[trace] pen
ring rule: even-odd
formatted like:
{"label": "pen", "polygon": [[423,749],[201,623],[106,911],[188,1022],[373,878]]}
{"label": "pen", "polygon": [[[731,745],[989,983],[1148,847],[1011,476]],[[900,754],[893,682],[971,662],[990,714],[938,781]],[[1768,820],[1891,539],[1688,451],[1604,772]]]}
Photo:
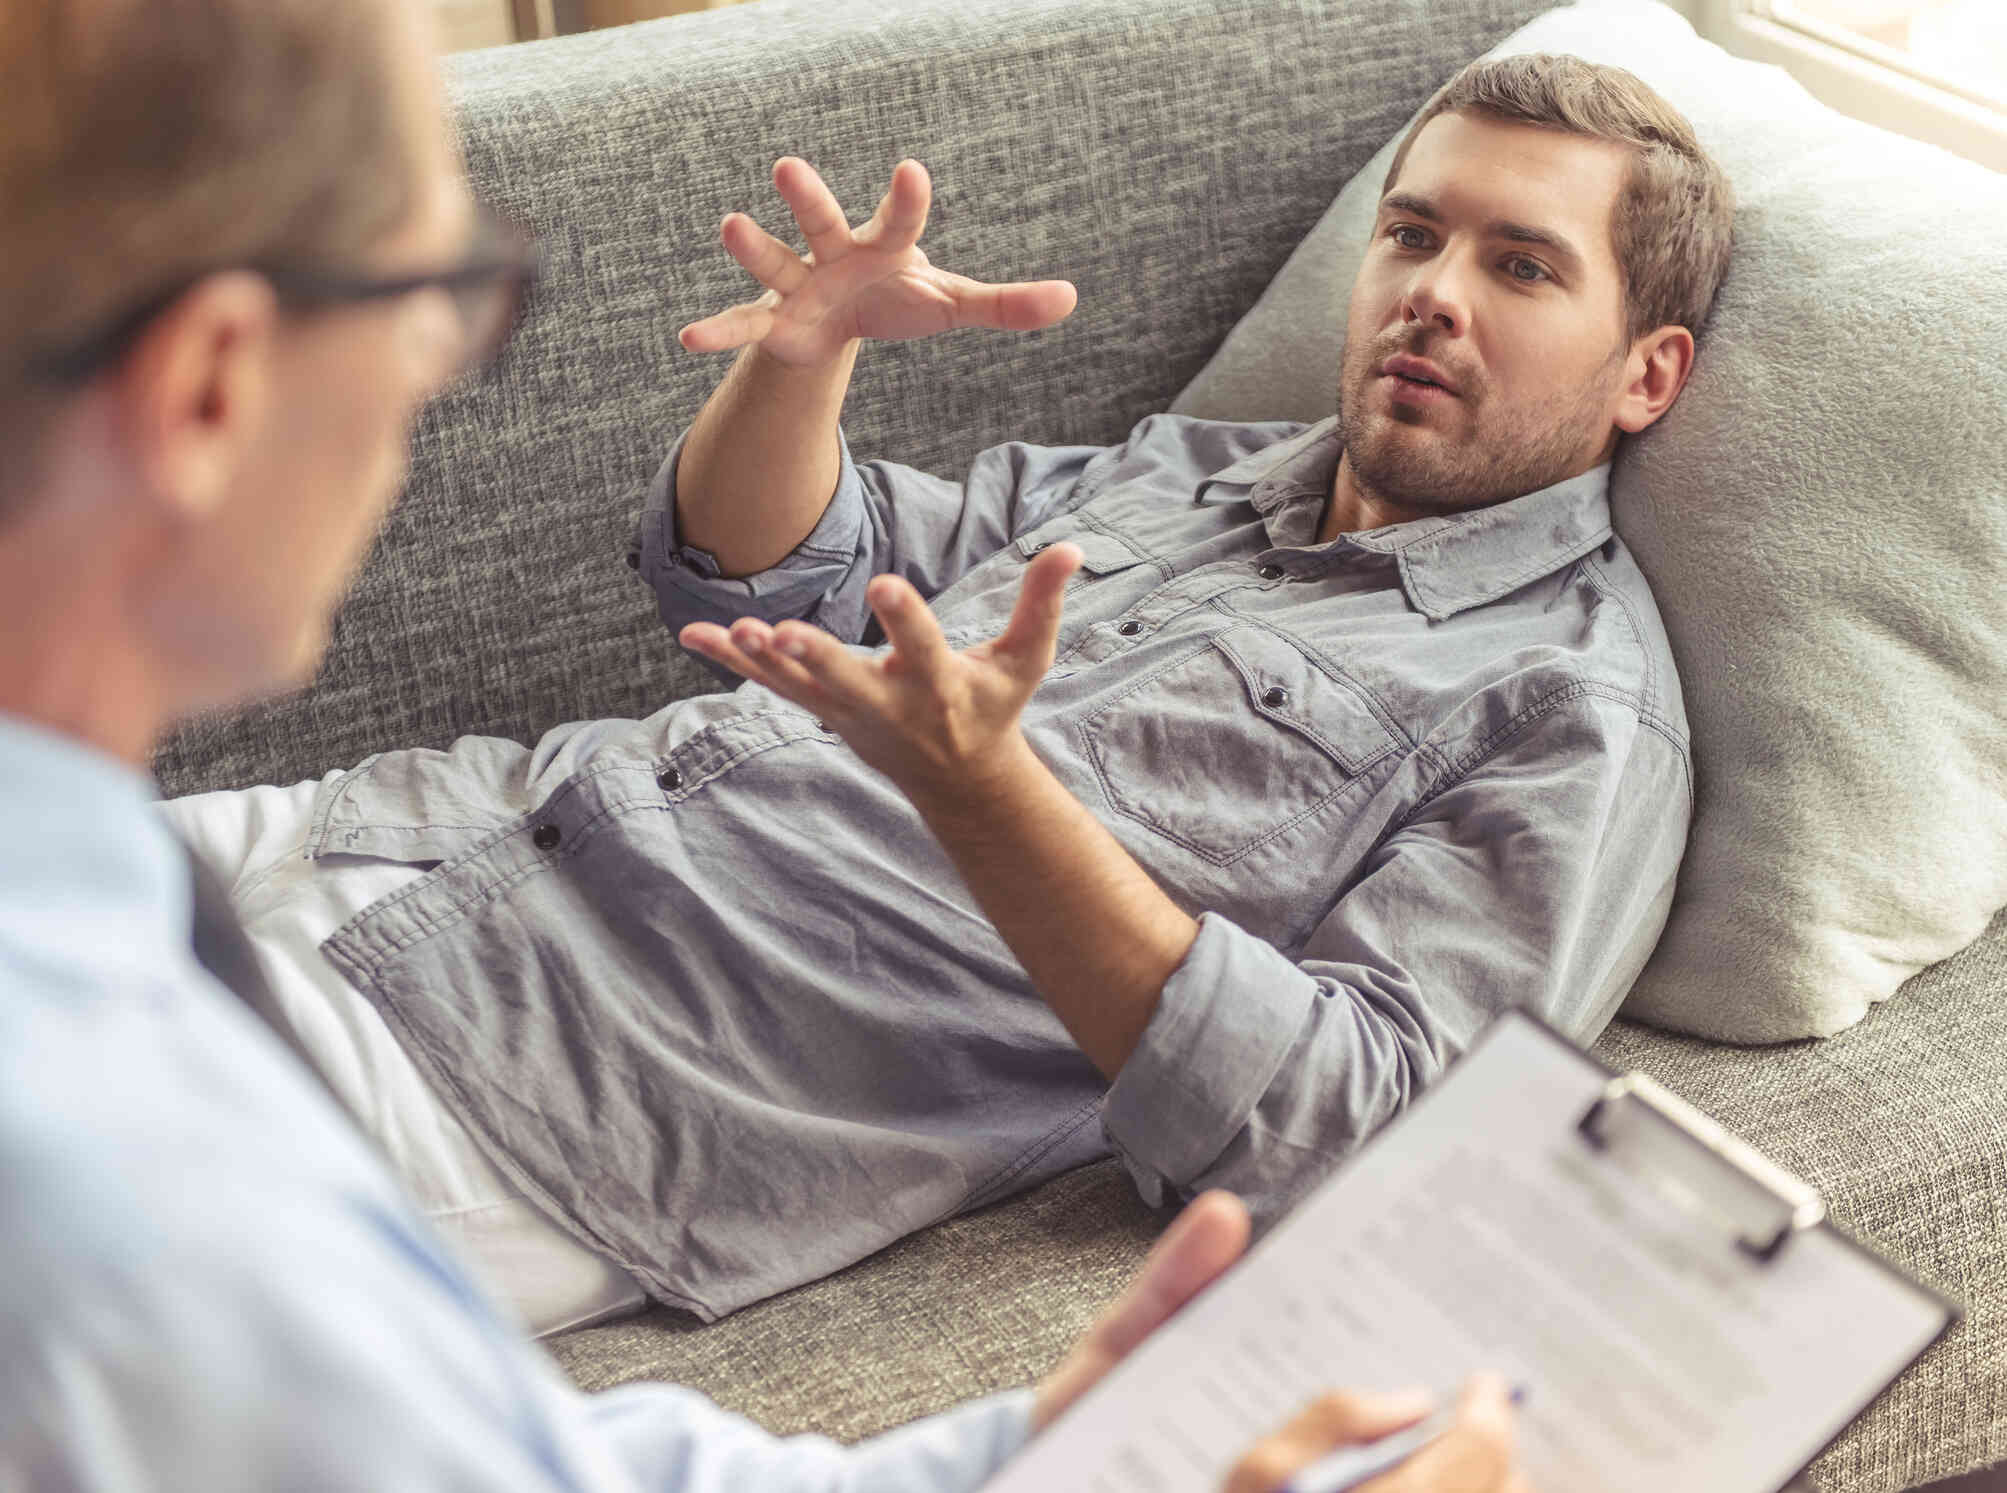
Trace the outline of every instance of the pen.
{"label": "pen", "polygon": [[[1403,1462],[1448,1430],[1456,1418],[1455,1408],[1446,1406],[1411,1426],[1368,1443],[1342,1447],[1300,1469],[1285,1486],[1282,1493],[1344,1493]],[[1510,1397],[1514,1406],[1524,1402],[1525,1386],[1515,1385]]]}

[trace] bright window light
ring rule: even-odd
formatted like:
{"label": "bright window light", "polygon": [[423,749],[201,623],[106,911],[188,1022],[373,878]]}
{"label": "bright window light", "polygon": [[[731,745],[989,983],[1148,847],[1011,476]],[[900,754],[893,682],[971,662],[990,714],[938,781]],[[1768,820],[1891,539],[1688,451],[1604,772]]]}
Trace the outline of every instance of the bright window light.
{"label": "bright window light", "polygon": [[1997,109],[2007,111],[2007,0],[1759,0],[1755,8],[1777,22],[1797,28],[1857,54]]}

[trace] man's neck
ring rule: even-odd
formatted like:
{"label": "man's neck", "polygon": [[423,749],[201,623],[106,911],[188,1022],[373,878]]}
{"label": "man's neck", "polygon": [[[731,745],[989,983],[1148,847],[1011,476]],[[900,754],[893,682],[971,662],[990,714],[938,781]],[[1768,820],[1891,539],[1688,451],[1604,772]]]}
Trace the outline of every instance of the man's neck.
{"label": "man's neck", "polygon": [[24,546],[0,543],[0,634],[11,642],[0,654],[0,711],[64,734],[144,770],[168,718],[144,651],[132,643],[130,619],[120,614],[104,586],[93,586],[85,571],[53,565]]}
{"label": "man's neck", "polygon": [[1318,543],[1328,543],[1341,534],[1375,529],[1425,516],[1425,510],[1413,509],[1369,491],[1358,480],[1347,453],[1341,452],[1333,483],[1316,536]]}
{"label": "man's neck", "polygon": [[[1442,508],[1406,505],[1372,491],[1359,481],[1348,454],[1342,450],[1317,533],[1316,543],[1327,543],[1344,533],[1361,532],[1430,516],[1440,516],[1449,511]],[[1557,482],[1585,472],[1612,459],[1617,445],[1616,434],[1613,430],[1600,451],[1579,460],[1564,476],[1552,479]],[[1525,494],[1512,494],[1472,506],[1485,506]]]}

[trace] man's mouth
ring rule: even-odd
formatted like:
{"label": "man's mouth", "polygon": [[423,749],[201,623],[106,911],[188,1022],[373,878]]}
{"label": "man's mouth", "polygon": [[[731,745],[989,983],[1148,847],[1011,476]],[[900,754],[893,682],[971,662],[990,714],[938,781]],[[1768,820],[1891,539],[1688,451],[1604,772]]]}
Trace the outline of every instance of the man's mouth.
{"label": "man's mouth", "polygon": [[1416,398],[1455,397],[1459,392],[1444,371],[1429,361],[1411,355],[1401,354],[1389,358],[1380,365],[1380,375],[1390,381],[1390,386],[1397,394]]}
{"label": "man's mouth", "polygon": [[1380,381],[1386,386],[1390,399],[1396,403],[1414,405],[1428,405],[1457,399],[1457,395],[1446,387],[1426,378],[1396,373],[1389,373],[1380,375]]}

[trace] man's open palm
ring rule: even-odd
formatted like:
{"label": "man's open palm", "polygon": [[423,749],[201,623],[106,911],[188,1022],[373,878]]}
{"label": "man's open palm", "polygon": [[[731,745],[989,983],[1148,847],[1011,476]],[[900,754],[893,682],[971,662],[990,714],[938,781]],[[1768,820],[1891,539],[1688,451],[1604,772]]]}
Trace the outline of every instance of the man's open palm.
{"label": "man's open palm", "polygon": [[866,595],[890,647],[861,658],[820,628],[793,618],[772,626],[757,618],[740,618],[728,629],[712,623],[688,623],[678,635],[682,645],[816,713],[867,762],[920,802],[951,800],[979,785],[1021,743],[1018,718],[1053,661],[1066,584],[1083,560],[1079,546],[1061,542],[1042,553],[1027,567],[1010,621],[1001,635],[963,650],[953,650],[925,599],[903,578],[885,574],[872,579]]}
{"label": "man's open palm", "polygon": [[683,327],[679,339],[691,351],[715,352],[757,343],[770,357],[795,367],[810,368],[829,364],[853,339],[906,340],[964,327],[1035,330],[1065,319],[1077,302],[1074,286],[1061,280],[990,285],[934,267],[919,246],[931,204],[931,182],[923,165],[909,158],[895,167],[888,190],[868,223],[853,230],[836,198],[813,167],[797,157],[783,157],[774,164],[773,180],[809,247],[805,258],[741,212],[729,214],[721,224],[721,239],[733,258],[766,288],[762,296]]}

